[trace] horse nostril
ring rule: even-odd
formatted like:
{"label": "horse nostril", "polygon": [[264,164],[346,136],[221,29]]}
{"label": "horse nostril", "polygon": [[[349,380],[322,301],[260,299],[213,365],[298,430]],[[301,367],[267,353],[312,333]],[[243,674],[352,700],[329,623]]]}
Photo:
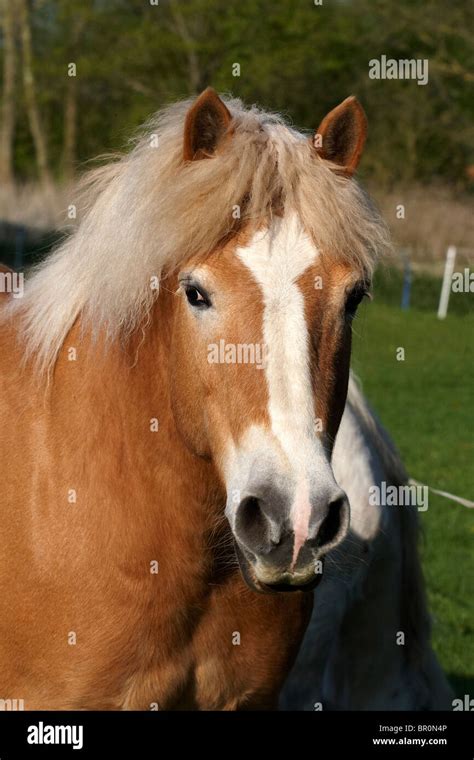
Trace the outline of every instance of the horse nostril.
{"label": "horse nostril", "polygon": [[261,508],[259,498],[252,496],[248,496],[242,500],[237,510],[236,519],[236,529],[237,533],[251,540],[258,541],[265,530],[265,526],[266,520]]}
{"label": "horse nostril", "polygon": [[317,538],[317,545],[321,548],[333,542],[337,539],[346,520],[347,506],[346,496],[342,496],[329,504],[328,513],[320,527]]}

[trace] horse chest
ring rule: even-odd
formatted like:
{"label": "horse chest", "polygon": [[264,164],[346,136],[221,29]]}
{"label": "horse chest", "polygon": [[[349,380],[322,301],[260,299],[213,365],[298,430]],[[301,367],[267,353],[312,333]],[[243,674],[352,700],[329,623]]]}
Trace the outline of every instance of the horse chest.
{"label": "horse chest", "polygon": [[201,603],[199,618],[187,633],[179,628],[157,631],[153,661],[145,671],[139,671],[129,683],[121,705],[127,709],[189,709],[212,710],[261,709],[274,707],[282,684],[292,664],[308,621],[312,605],[311,595],[298,594],[287,598],[259,596],[247,590],[237,576],[233,582],[217,589]]}

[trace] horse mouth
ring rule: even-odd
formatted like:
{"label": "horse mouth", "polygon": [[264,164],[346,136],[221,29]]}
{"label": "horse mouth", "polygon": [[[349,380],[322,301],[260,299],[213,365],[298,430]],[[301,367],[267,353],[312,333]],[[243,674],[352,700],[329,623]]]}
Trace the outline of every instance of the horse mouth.
{"label": "horse mouth", "polygon": [[308,592],[314,590],[320,582],[322,577],[322,573],[314,575],[308,582],[300,584],[283,583],[271,584],[264,583],[258,579],[253,569],[252,565],[239,545],[234,539],[235,550],[242,576],[247,586],[252,590],[258,593],[269,594],[277,594],[295,592]]}

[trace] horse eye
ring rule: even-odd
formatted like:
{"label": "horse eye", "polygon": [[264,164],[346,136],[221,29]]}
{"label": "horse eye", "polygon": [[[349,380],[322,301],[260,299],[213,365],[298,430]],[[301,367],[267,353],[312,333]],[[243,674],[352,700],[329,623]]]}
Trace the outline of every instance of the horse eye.
{"label": "horse eye", "polygon": [[345,307],[345,311],[346,315],[349,319],[353,319],[355,316],[359,305],[363,298],[368,295],[367,289],[363,287],[357,287],[349,293],[346,302]]}
{"label": "horse eye", "polygon": [[191,306],[199,308],[207,308],[210,306],[210,302],[206,295],[205,295],[195,286],[188,285],[185,289],[186,296],[188,301]]}

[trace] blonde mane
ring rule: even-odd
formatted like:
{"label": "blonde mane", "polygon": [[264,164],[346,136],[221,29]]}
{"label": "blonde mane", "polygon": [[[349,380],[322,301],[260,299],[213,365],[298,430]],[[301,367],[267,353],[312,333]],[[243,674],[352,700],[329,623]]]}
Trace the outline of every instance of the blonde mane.
{"label": "blonde mane", "polygon": [[10,300],[3,313],[20,320],[19,330],[26,342],[26,351],[43,371],[51,368],[71,327],[81,314],[82,325],[105,330],[111,339],[134,330],[146,316],[158,294],[153,285],[197,252],[206,255],[242,224],[259,224],[270,219],[276,208],[295,211],[323,255],[336,256],[357,265],[370,274],[377,254],[387,245],[386,227],[358,185],[333,171],[330,165],[317,157],[308,138],[285,124],[281,117],[253,108],[245,109],[239,100],[226,98],[226,104],[232,115],[232,136],[211,160],[183,162],[183,130],[185,115],[193,101],[184,101],[159,111],[146,126],[130,153],[105,167],[92,172],[87,179],[88,208],[75,233],[28,277],[23,299]]}

